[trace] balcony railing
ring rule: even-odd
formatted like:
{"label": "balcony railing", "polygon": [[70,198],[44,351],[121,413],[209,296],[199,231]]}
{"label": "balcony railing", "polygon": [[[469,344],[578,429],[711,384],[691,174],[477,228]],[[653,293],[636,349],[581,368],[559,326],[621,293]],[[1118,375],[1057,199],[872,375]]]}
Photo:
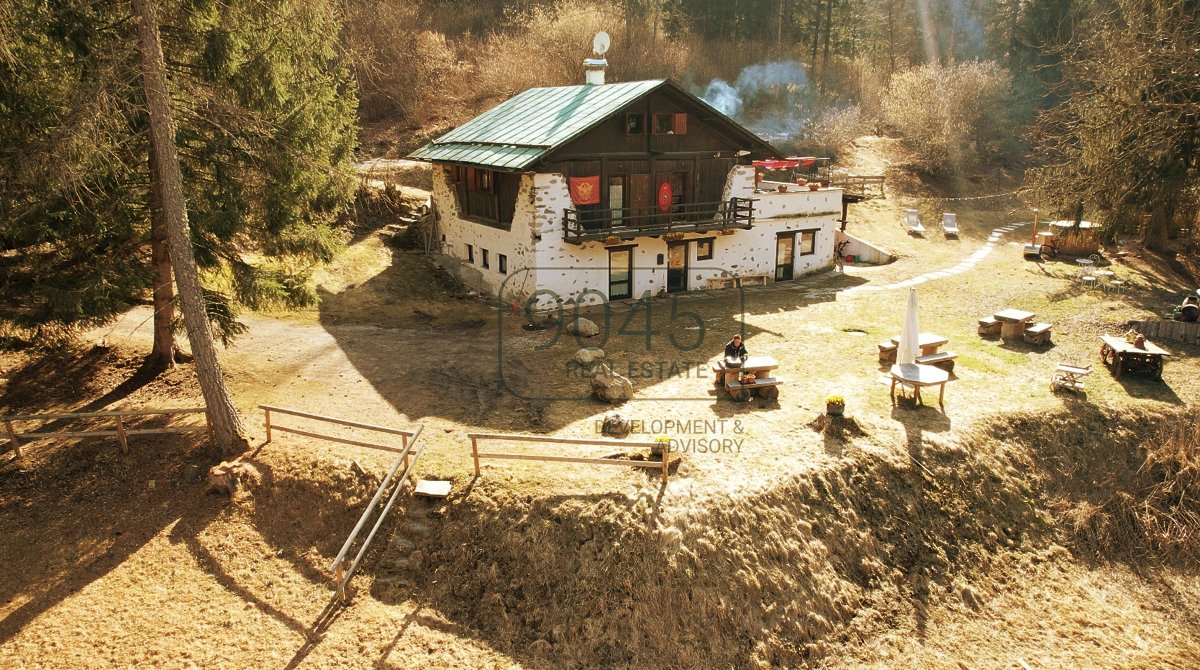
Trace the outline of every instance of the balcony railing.
{"label": "balcony railing", "polygon": [[656,236],[671,233],[701,232],[734,229],[748,229],[752,227],[754,200],[747,198],[734,197],[727,201],[703,203],[684,203],[673,205],[669,212],[663,213],[656,208],[564,209],[563,226],[564,241],[577,244],[592,240],[605,240],[611,237],[630,239],[640,236]]}

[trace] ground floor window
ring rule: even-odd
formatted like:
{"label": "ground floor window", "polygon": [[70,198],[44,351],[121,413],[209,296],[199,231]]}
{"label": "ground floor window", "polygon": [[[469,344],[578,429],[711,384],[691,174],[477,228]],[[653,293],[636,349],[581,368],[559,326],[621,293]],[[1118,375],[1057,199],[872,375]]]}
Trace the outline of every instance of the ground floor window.
{"label": "ground floor window", "polygon": [[467,244],[466,246],[467,262],[474,263],[474,248],[472,244]]}
{"label": "ground floor window", "polygon": [[490,268],[489,257],[489,250],[485,249],[482,249],[482,268]]}
{"label": "ground floor window", "polygon": [[711,237],[707,239],[696,240],[696,252],[697,260],[712,260],[714,251],[714,241]]}
{"label": "ground floor window", "polygon": [[500,274],[507,274],[507,258],[505,254],[498,254],[498,270]]}
{"label": "ground floor window", "polygon": [[803,256],[815,254],[815,239],[817,232],[816,230],[809,230],[807,231],[800,231],[799,250],[799,255]]}

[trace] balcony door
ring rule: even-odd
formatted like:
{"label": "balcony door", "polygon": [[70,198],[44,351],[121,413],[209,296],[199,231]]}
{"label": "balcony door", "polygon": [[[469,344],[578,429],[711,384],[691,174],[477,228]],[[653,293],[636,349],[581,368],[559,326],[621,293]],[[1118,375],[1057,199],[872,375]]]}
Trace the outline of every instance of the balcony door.
{"label": "balcony door", "polygon": [[796,236],[795,232],[777,234],[775,281],[785,281],[793,279],[794,274],[795,240]]}
{"label": "balcony door", "polygon": [[655,181],[654,203],[655,221],[660,225],[665,226],[672,221],[682,220],[684,209],[683,205],[690,202],[687,188],[690,181],[690,174],[686,172],[675,172],[673,173],[657,173]]}
{"label": "balcony door", "polygon": [[667,292],[673,292],[687,291],[688,259],[688,242],[673,242],[668,244],[667,263]]}
{"label": "balcony door", "polygon": [[633,273],[632,258],[633,247],[609,248],[609,300],[627,299],[632,297]]}

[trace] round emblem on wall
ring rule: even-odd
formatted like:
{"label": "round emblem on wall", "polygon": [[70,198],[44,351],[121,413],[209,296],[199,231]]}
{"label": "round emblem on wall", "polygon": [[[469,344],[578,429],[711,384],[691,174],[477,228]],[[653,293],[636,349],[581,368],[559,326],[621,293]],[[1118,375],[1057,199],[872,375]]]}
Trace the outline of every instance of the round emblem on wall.
{"label": "round emblem on wall", "polygon": [[657,201],[660,212],[665,214],[670,211],[673,199],[673,190],[670,183],[663,181],[658,190]]}

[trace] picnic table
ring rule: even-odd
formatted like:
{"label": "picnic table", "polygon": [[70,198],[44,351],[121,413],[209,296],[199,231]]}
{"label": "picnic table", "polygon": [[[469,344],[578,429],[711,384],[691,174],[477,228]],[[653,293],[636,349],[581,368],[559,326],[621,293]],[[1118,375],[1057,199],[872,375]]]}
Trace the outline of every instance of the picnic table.
{"label": "picnic table", "polygon": [[[761,398],[771,400],[778,397],[778,386],[784,382],[781,377],[773,377],[766,374],[779,367],[778,361],[769,355],[748,356],[740,367],[728,366],[724,357],[718,358],[711,368],[715,374],[714,385],[727,391],[734,400],[745,400],[756,394]],[[748,379],[753,374],[753,380]]]}
{"label": "picnic table", "polygon": [[1120,337],[1106,335],[1101,336],[1102,343],[1101,352],[1102,361],[1113,371],[1114,377],[1119,379],[1122,373],[1126,371],[1143,372],[1149,373],[1154,379],[1161,379],[1165,357],[1171,354],[1146,339],[1140,348]]}
{"label": "picnic table", "polygon": [[923,404],[921,396],[921,388],[927,386],[939,386],[939,406],[944,410],[944,387],[949,378],[949,372],[933,366],[920,364],[896,364],[891,367],[891,384],[890,395],[892,403],[895,404],[895,388],[898,383],[914,388],[914,398],[918,404]]}
{"label": "picnic table", "polygon": [[[922,356],[932,355],[938,353],[938,349],[948,343],[948,338],[931,333],[920,333],[918,337],[918,346]],[[891,341],[898,346],[900,340],[900,336],[892,336]]]}
{"label": "picnic table", "polygon": [[1001,322],[1001,339],[1008,340],[1022,338],[1027,324],[1037,315],[1034,313],[1010,308],[994,314],[993,316],[996,320]]}

